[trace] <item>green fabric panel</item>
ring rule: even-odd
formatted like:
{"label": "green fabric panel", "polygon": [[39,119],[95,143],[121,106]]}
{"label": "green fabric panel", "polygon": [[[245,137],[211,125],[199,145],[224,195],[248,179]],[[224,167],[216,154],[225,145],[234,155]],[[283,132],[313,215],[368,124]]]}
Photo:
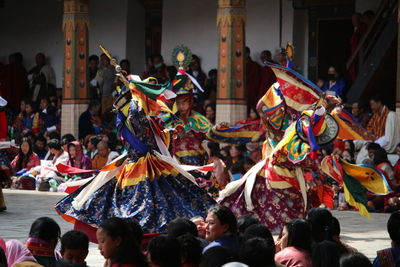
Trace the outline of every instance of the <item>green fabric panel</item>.
{"label": "green fabric panel", "polygon": [[344,182],[351,195],[352,195],[355,201],[364,205],[365,206],[367,206],[367,198],[366,194],[367,190],[366,189],[359,181],[345,173],[344,174]]}

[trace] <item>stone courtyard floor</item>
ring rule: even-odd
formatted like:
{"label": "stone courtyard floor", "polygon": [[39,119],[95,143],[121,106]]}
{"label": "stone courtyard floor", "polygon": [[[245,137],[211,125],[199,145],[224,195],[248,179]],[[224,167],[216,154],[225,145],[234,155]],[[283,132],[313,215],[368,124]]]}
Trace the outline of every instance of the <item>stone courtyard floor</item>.
{"label": "stone courtyard floor", "polygon": [[[18,239],[24,242],[28,235],[31,223],[38,217],[47,216],[53,218],[59,223],[62,233],[72,229],[72,225],[61,219],[54,209],[54,204],[65,195],[61,193],[56,193],[18,190],[3,190],[6,200],[8,210],[0,214],[0,236],[6,240],[11,239]],[[375,257],[376,250],[388,247],[390,246],[390,240],[386,230],[386,224],[390,214],[371,214],[371,219],[361,217],[358,213],[350,211],[333,211],[334,215],[338,218],[341,224],[342,240],[348,244],[356,248],[371,259]],[[93,267],[102,266],[104,261],[97,248],[97,245],[91,243],[89,255],[87,259],[88,265]]]}

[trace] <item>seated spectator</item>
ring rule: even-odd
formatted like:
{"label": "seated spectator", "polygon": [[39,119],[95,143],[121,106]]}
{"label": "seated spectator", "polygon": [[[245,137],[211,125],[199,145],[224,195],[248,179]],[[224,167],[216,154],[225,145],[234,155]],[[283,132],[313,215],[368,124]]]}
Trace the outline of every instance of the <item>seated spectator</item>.
{"label": "seated spectator", "polygon": [[26,100],[25,105],[25,112],[19,114],[23,116],[18,116],[14,122],[13,124],[15,129],[16,129],[18,134],[23,135],[30,131],[35,132],[33,133],[38,133],[39,131],[40,116],[38,112],[35,112],[34,105],[32,102]]}
{"label": "seated spectator", "polygon": [[204,220],[205,219],[199,216],[195,216],[197,217],[193,217],[191,220],[196,226],[198,234],[198,237],[205,239],[206,231],[206,225]]}
{"label": "seated spectator", "polygon": [[161,235],[154,238],[149,242],[147,252],[148,250],[148,258],[150,266],[167,267],[181,267],[181,250],[179,242],[176,238],[165,235]]}
{"label": "seated spectator", "polygon": [[172,237],[177,238],[182,235],[186,234],[190,234],[195,237],[199,236],[198,235],[197,228],[195,224],[190,220],[185,218],[177,218],[170,222],[167,227],[168,236]]}
{"label": "seated spectator", "polygon": [[205,112],[206,118],[214,125],[216,122],[216,105],[213,103],[209,103],[211,104],[206,105]]}
{"label": "seated spectator", "polygon": [[190,234],[185,234],[183,235],[182,235],[177,238],[180,245],[182,267],[198,267],[200,263],[202,255],[202,247],[200,241]]}
{"label": "seated spectator", "polygon": [[340,267],[371,267],[373,266],[371,262],[366,256],[362,254],[357,252],[358,253],[353,253],[342,256],[340,260]]}
{"label": "seated spectator", "polygon": [[86,156],[87,156],[92,159],[96,156],[98,152],[97,147],[98,143],[102,140],[97,136],[93,136],[89,138],[86,149]]}
{"label": "seated spectator", "polygon": [[68,144],[68,151],[69,159],[67,163],[67,165],[77,168],[82,169],[88,170],[92,169],[92,163],[90,159],[91,158],[89,158],[83,154],[82,147],[80,143],[76,141],[72,141],[72,142]]}
{"label": "seated spectator", "polygon": [[216,246],[218,247],[213,247],[207,250],[203,255],[201,260],[200,267],[219,267],[227,263],[229,263],[237,260],[238,258],[237,253],[234,252],[230,249],[226,247],[220,246]]}
{"label": "seated spectator", "polygon": [[96,233],[96,236],[99,243],[98,248],[103,257],[108,261],[106,266],[115,267],[121,266],[132,267],[148,267],[147,263],[143,254],[135,241],[127,223],[122,218],[112,217],[102,222],[99,227]]}
{"label": "seated spectator", "polygon": [[64,234],[61,239],[61,249],[60,251],[62,258],[73,264],[80,264],[86,266],[85,260],[89,252],[89,240],[88,236],[84,233],[80,231],[76,231],[72,230]]}
{"label": "seated spectator", "polygon": [[56,250],[57,243],[60,236],[61,232],[59,225],[52,219],[48,217],[40,217],[34,221],[30,229],[29,237],[25,245],[33,255],[39,264],[46,266],[54,266],[60,257],[60,256]]}
{"label": "seated spectator", "polygon": [[47,142],[46,138],[42,135],[39,135],[37,138],[33,148],[34,153],[42,160],[44,160],[48,152],[46,148]]}
{"label": "seated spectator", "polygon": [[32,254],[19,240],[11,239],[6,242],[6,256],[8,264],[8,266],[16,266],[16,264],[28,264],[31,266],[40,266]]}
{"label": "seated spectator", "polygon": [[327,80],[324,84],[322,88],[322,90],[326,92],[328,95],[332,95],[342,97],[345,93],[346,86],[346,82],[341,77],[340,79],[339,74],[334,66],[330,66],[328,69],[327,76]]}
{"label": "seated spectator", "polygon": [[[264,239],[255,237],[244,241],[239,254],[240,261],[252,267],[275,267],[276,265],[274,260],[275,248],[273,244],[269,243]],[[295,266],[301,266],[300,264]]]}
{"label": "seated spectator", "polygon": [[299,219],[288,222],[284,227],[283,230],[283,235],[281,241],[281,249],[275,256],[275,261],[280,263],[287,267],[311,267],[311,228],[308,222],[302,219]]}
{"label": "seated spectator", "polygon": [[55,139],[51,139],[48,144],[49,151],[53,157],[50,164],[48,161],[45,166],[39,166],[34,168],[37,184],[39,184],[38,191],[48,191],[50,187],[50,184],[54,186],[54,185],[58,185],[65,181],[61,175],[53,169],[60,163],[66,165],[69,159],[67,151],[64,151],[59,140]]}
{"label": "seated spectator", "polygon": [[365,108],[364,105],[361,104],[361,102],[354,102],[351,107],[351,112],[354,117],[358,123],[359,123],[365,128],[367,128],[368,123],[371,117],[371,114],[367,113]]}
{"label": "seated spectator", "polygon": [[108,143],[103,141],[100,141],[97,145],[97,149],[98,153],[97,154],[94,158],[92,164],[93,169],[100,169],[111,162],[120,155],[118,153],[114,151],[110,151],[109,146],[108,148]]}
{"label": "seated spectator", "polygon": [[40,165],[40,160],[37,156],[33,151],[32,144],[27,138],[23,138],[17,155],[11,163],[13,173],[18,175],[13,180],[14,187],[21,189],[35,190],[35,179],[31,177],[24,176],[24,174],[32,168]]}
{"label": "seated spectator", "polygon": [[217,206],[210,208],[206,220],[206,241],[212,242],[204,248],[203,253],[204,253],[209,249],[217,246],[221,246],[226,247],[230,249],[236,254],[239,250],[240,245],[239,240],[237,234],[237,221],[235,216],[230,209],[226,207],[221,205],[217,205]]}
{"label": "seated spectator", "polygon": [[96,101],[92,101],[89,105],[87,110],[79,116],[79,140],[83,140],[86,136],[92,134],[90,135],[98,134],[100,133],[101,121],[99,117],[98,117],[100,110],[100,103]]}
{"label": "seated spectator", "polygon": [[347,149],[345,150],[341,153],[341,157],[345,160],[352,164],[355,164],[354,155],[354,153],[350,150]]}
{"label": "seated spectator", "polygon": [[236,122],[235,124],[240,126],[243,125],[244,125],[246,130],[253,131],[260,131],[261,128],[260,117],[255,107],[250,107],[249,110],[249,115],[247,119]]}
{"label": "seated spectator", "polygon": [[47,133],[55,131],[60,131],[60,119],[57,115],[57,108],[51,105],[51,106],[48,107],[45,114],[42,114],[41,119],[43,122],[43,128],[41,132],[43,133]]}
{"label": "seated spectator", "polygon": [[377,251],[377,256],[374,260],[373,265],[375,267],[383,267],[396,266],[400,266],[400,230],[399,232],[400,226],[400,211],[394,211],[391,215],[387,223],[387,230],[392,241],[390,246],[392,247]]}
{"label": "seated spectator", "polygon": [[390,184],[394,187],[398,186],[395,179],[395,175],[392,167],[388,159],[386,151],[382,148],[380,148],[373,151],[373,158],[374,164],[377,169],[382,172]]}
{"label": "seated spectator", "polygon": [[312,255],[312,266],[315,267],[339,267],[339,262],[341,257],[347,253],[345,249],[337,243],[335,242],[325,240],[317,244],[313,250]]}
{"label": "seated spectator", "polygon": [[312,208],[312,209],[308,211],[307,219],[311,225],[312,233],[312,240],[314,244],[313,243],[314,247],[316,244],[326,240],[332,241],[332,233],[331,229],[332,225],[333,217],[332,213],[327,209],[323,208]]}

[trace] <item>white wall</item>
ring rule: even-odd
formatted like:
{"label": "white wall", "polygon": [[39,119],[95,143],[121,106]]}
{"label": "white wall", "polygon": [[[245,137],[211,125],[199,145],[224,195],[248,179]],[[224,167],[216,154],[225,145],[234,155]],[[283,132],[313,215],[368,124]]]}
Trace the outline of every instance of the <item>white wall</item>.
{"label": "white wall", "polygon": [[216,68],[218,48],[217,47],[217,29],[216,24],[217,4],[217,0],[186,1],[174,0],[163,1],[162,43],[161,53],[167,64],[171,64],[171,55],[174,47],[181,44],[188,46],[192,52],[200,57],[202,64],[202,68],[206,72],[212,68]]}
{"label": "white wall", "polygon": [[35,64],[35,55],[39,52],[43,52],[47,57],[50,64],[52,65],[56,72],[57,86],[60,87],[62,83],[63,61],[63,36],[61,24],[62,23],[63,1],[47,0],[36,1],[26,0],[4,0],[4,7],[0,9],[0,61],[4,63],[8,63],[8,55],[15,52],[21,52],[24,57],[24,62],[25,68],[29,71]]}
{"label": "white wall", "polygon": [[295,47],[294,61],[300,69],[302,74],[307,77],[308,75],[308,44],[309,40],[308,21],[308,9],[300,9],[294,11],[293,30],[293,44]]}
{"label": "white wall", "polygon": [[[55,70],[57,82],[57,87],[62,87],[63,79],[63,62],[64,58],[62,22],[63,12],[63,1],[49,0],[5,0],[4,7],[0,9],[0,62],[7,63],[9,53],[20,52],[24,55],[24,67],[28,70],[35,65],[34,57],[39,52],[45,53],[50,64]],[[129,0],[129,9],[131,22],[128,26],[128,0],[90,0],[89,5],[89,55],[94,54],[100,55],[102,51],[98,48],[98,44],[102,44],[119,60],[123,59],[130,55],[131,64],[140,74],[143,70],[144,59],[135,60],[144,56],[144,9],[134,0]],[[131,41],[128,42],[127,32]]]}
{"label": "white wall", "polygon": [[145,12],[143,7],[136,1],[129,0],[128,5],[128,9],[127,32],[127,37],[126,56],[129,60],[131,64],[131,69],[132,73],[138,74],[142,74],[145,68]]}
{"label": "white wall", "polygon": [[[203,70],[207,71],[212,68],[216,68],[218,60],[218,50],[217,46],[218,42],[218,35],[216,23],[217,9],[217,0],[212,0],[192,1],[169,0],[163,2],[162,54],[169,65],[171,62],[170,56],[173,48],[179,44],[183,44],[187,46],[196,54],[201,57]],[[279,50],[279,0],[248,0],[246,8],[247,13],[246,30],[246,45],[250,47],[253,59],[258,61],[260,52],[267,49],[274,53]],[[288,0],[283,0],[283,10],[282,45],[285,46],[288,41],[293,41],[293,13],[292,2]]]}

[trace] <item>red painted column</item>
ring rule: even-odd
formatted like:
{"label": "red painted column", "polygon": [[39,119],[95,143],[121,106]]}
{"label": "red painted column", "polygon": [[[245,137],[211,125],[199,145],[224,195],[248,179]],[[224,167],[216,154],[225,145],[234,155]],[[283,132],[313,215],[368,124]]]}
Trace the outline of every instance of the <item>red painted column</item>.
{"label": "red painted column", "polygon": [[246,93],[244,89],[245,83],[245,62],[244,58],[245,42],[245,28],[246,12],[245,8],[246,0],[218,0],[217,24],[219,33],[218,47],[219,45],[218,74],[217,103],[217,122],[228,122],[233,123],[246,118]]}
{"label": "red painted column", "polygon": [[80,114],[86,110],[89,101],[88,96],[88,79],[87,75],[88,55],[88,27],[89,23],[88,4],[88,0],[64,0],[63,28],[64,34],[64,77],[63,88],[62,111],[61,128],[62,134],[71,133],[77,137],[78,135],[78,122]]}

